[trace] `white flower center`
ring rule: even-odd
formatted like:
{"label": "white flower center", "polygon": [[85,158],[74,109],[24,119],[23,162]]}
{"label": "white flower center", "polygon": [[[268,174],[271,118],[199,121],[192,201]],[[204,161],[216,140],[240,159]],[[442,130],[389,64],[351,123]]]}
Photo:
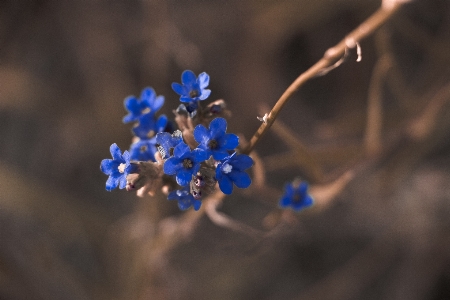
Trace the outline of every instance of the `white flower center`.
{"label": "white flower center", "polygon": [[122,163],[118,166],[118,169],[120,173],[124,173],[125,172],[126,164]]}
{"label": "white flower center", "polygon": [[223,173],[227,174],[231,172],[232,170],[232,166],[227,163],[225,163],[222,168]]}

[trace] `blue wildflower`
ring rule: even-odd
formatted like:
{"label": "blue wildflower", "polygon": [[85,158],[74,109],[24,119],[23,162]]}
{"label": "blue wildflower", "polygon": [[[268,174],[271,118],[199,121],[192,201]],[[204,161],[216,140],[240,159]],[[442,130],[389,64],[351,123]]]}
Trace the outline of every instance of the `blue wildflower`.
{"label": "blue wildflower", "polygon": [[120,189],[125,188],[127,183],[126,179],[127,175],[135,171],[135,165],[130,163],[130,155],[128,151],[124,151],[122,155],[120,149],[115,143],[110,146],[110,152],[113,159],[106,159],[102,160],[100,168],[102,172],[109,176],[106,182],[106,190],[110,191],[116,188],[118,185]]}
{"label": "blue wildflower", "polygon": [[129,114],[124,117],[123,120],[124,123],[129,123],[134,121],[138,121],[143,115],[149,113],[154,115],[162,106],[164,103],[164,96],[157,96],[153,88],[147,87],[142,90],[141,95],[139,100],[134,96],[127,97],[124,101],[124,107],[128,110]]}
{"label": "blue wildflower", "polygon": [[308,184],[306,182],[302,182],[299,184],[294,181],[294,183],[290,183],[285,186],[285,192],[280,201],[279,204],[282,208],[290,207],[294,210],[297,211],[310,206],[313,204],[313,199],[307,192],[308,188]]}
{"label": "blue wildflower", "polygon": [[132,160],[143,161],[151,161],[155,162],[156,161],[154,156],[157,150],[156,145],[156,138],[151,138],[149,139],[141,139],[130,146],[130,159]]}
{"label": "blue wildflower", "polygon": [[252,166],[253,162],[252,158],[247,155],[243,154],[238,154],[234,153],[230,156],[226,157],[220,161],[216,169],[216,178],[219,184],[220,190],[225,194],[231,194],[233,189],[233,183],[239,188],[247,188],[251,184],[251,180],[249,175],[244,171]]}
{"label": "blue wildflower", "polygon": [[165,174],[170,175],[176,175],[176,180],[179,185],[184,186],[188,185],[192,178],[192,176],[198,172],[200,168],[200,163],[207,159],[207,153],[203,150],[198,148],[191,151],[191,150],[187,144],[181,141],[174,149],[174,155],[166,160],[163,168]]}
{"label": "blue wildflower", "polygon": [[182,74],[181,81],[182,79],[182,84],[176,83],[172,83],[172,88],[176,93],[180,95],[180,101],[189,103],[190,102],[196,102],[200,100],[204,100],[211,94],[211,90],[205,88],[209,85],[209,75],[204,72],[199,75],[198,78],[195,75],[191,70],[185,70]]}
{"label": "blue wildflower", "polygon": [[199,144],[198,148],[205,150],[209,158],[212,155],[215,160],[219,160],[223,159],[229,155],[228,150],[233,150],[237,147],[239,143],[239,139],[237,135],[230,133],[226,134],[227,124],[226,120],[223,118],[216,118],[211,121],[209,126],[209,130],[204,126],[200,124],[195,127],[194,132],[194,138]]}
{"label": "blue wildflower", "polygon": [[181,190],[172,191],[172,192],[168,194],[168,200],[176,200],[178,201],[178,205],[181,210],[186,210],[193,206],[195,211],[199,210],[201,206],[201,201],[194,198],[192,194],[190,194],[189,189],[190,188],[186,187]]}
{"label": "blue wildflower", "polygon": [[172,134],[171,134],[167,132],[162,132],[157,134],[156,137],[156,143],[162,148],[161,155],[163,159],[165,159],[171,156],[171,152],[173,152],[173,148],[175,148],[179,143],[183,142],[182,135],[181,131],[177,130]]}
{"label": "blue wildflower", "polygon": [[154,114],[150,112],[142,116],[138,125],[132,129],[134,134],[141,139],[147,139],[154,136],[156,133],[164,131],[168,123],[168,119],[166,115],[161,115],[156,121]]}

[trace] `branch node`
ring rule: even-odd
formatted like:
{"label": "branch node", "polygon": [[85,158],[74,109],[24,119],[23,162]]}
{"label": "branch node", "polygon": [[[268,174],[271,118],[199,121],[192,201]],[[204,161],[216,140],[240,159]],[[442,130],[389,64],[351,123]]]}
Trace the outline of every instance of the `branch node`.
{"label": "branch node", "polygon": [[[348,55],[348,47],[345,47],[345,51],[343,56],[336,62],[332,65],[328,67],[326,67],[317,72],[316,77],[322,76],[337,68],[338,67],[343,63],[344,63]],[[325,55],[327,55],[327,52],[334,48],[330,48],[326,53]]]}

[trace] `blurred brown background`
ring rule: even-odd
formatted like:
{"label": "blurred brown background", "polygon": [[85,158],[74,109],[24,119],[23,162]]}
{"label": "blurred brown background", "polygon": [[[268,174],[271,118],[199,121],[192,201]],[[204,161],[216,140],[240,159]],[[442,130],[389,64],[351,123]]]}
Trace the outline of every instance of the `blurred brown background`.
{"label": "blurred brown background", "polygon": [[[211,100],[224,98],[233,114],[228,130],[250,138],[259,125],[260,104],[272,105],[291,82],[381,5],[377,0],[204,1],[146,0],[139,1],[0,0],[0,299],[450,299],[450,117],[448,88],[450,75],[450,0],[417,0],[404,6],[377,34],[362,42],[363,62],[355,63],[355,52],[345,64],[325,76],[308,82],[280,115],[280,120],[310,151],[321,167],[322,175],[316,178],[293,156],[284,161],[289,147],[276,131],[271,131],[256,148],[266,166],[266,184],[272,193],[263,194],[251,189],[226,198],[221,211],[262,231],[268,216],[278,216],[277,202],[284,183],[298,175],[314,184],[327,183],[348,168],[357,170],[357,175],[332,202],[292,216],[283,229],[262,239],[220,227],[203,215],[183,238],[161,242],[161,236],[184,224],[177,221],[182,216],[175,204],[160,196],[141,198],[124,191],[105,192],[106,176],[99,171],[100,160],[110,157],[108,147],[114,142],[125,151],[131,142],[130,127],[120,122],[125,113],[123,99],[149,85],[167,98],[162,111],[170,117],[179,100],[169,84],[180,81],[181,71],[191,68],[196,74],[205,71],[211,76]],[[382,107],[382,155],[376,159],[366,156],[363,146],[367,119],[367,102],[372,92],[379,96]],[[417,140],[405,134],[408,123],[430,109],[432,128]],[[389,64],[377,85],[376,69],[387,56]]]}

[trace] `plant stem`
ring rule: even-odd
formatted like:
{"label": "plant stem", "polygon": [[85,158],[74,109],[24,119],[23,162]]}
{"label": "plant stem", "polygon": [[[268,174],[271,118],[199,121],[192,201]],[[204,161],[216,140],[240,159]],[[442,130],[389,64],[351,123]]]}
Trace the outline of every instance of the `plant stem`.
{"label": "plant stem", "polygon": [[257,143],[269,129],[276,119],[277,116],[281,110],[288,101],[298,90],[305,82],[319,75],[321,71],[331,66],[345,54],[346,49],[353,48],[363,39],[369,36],[377,29],[385,23],[401,6],[406,1],[391,1],[392,5],[384,5],[373,14],[336,45],[326,51],[322,59],[320,60],[297,78],[286,90],[281,96],[267,116],[266,120],[261,125],[257,131],[252,137],[247,147],[241,152],[248,154],[252,151]]}

